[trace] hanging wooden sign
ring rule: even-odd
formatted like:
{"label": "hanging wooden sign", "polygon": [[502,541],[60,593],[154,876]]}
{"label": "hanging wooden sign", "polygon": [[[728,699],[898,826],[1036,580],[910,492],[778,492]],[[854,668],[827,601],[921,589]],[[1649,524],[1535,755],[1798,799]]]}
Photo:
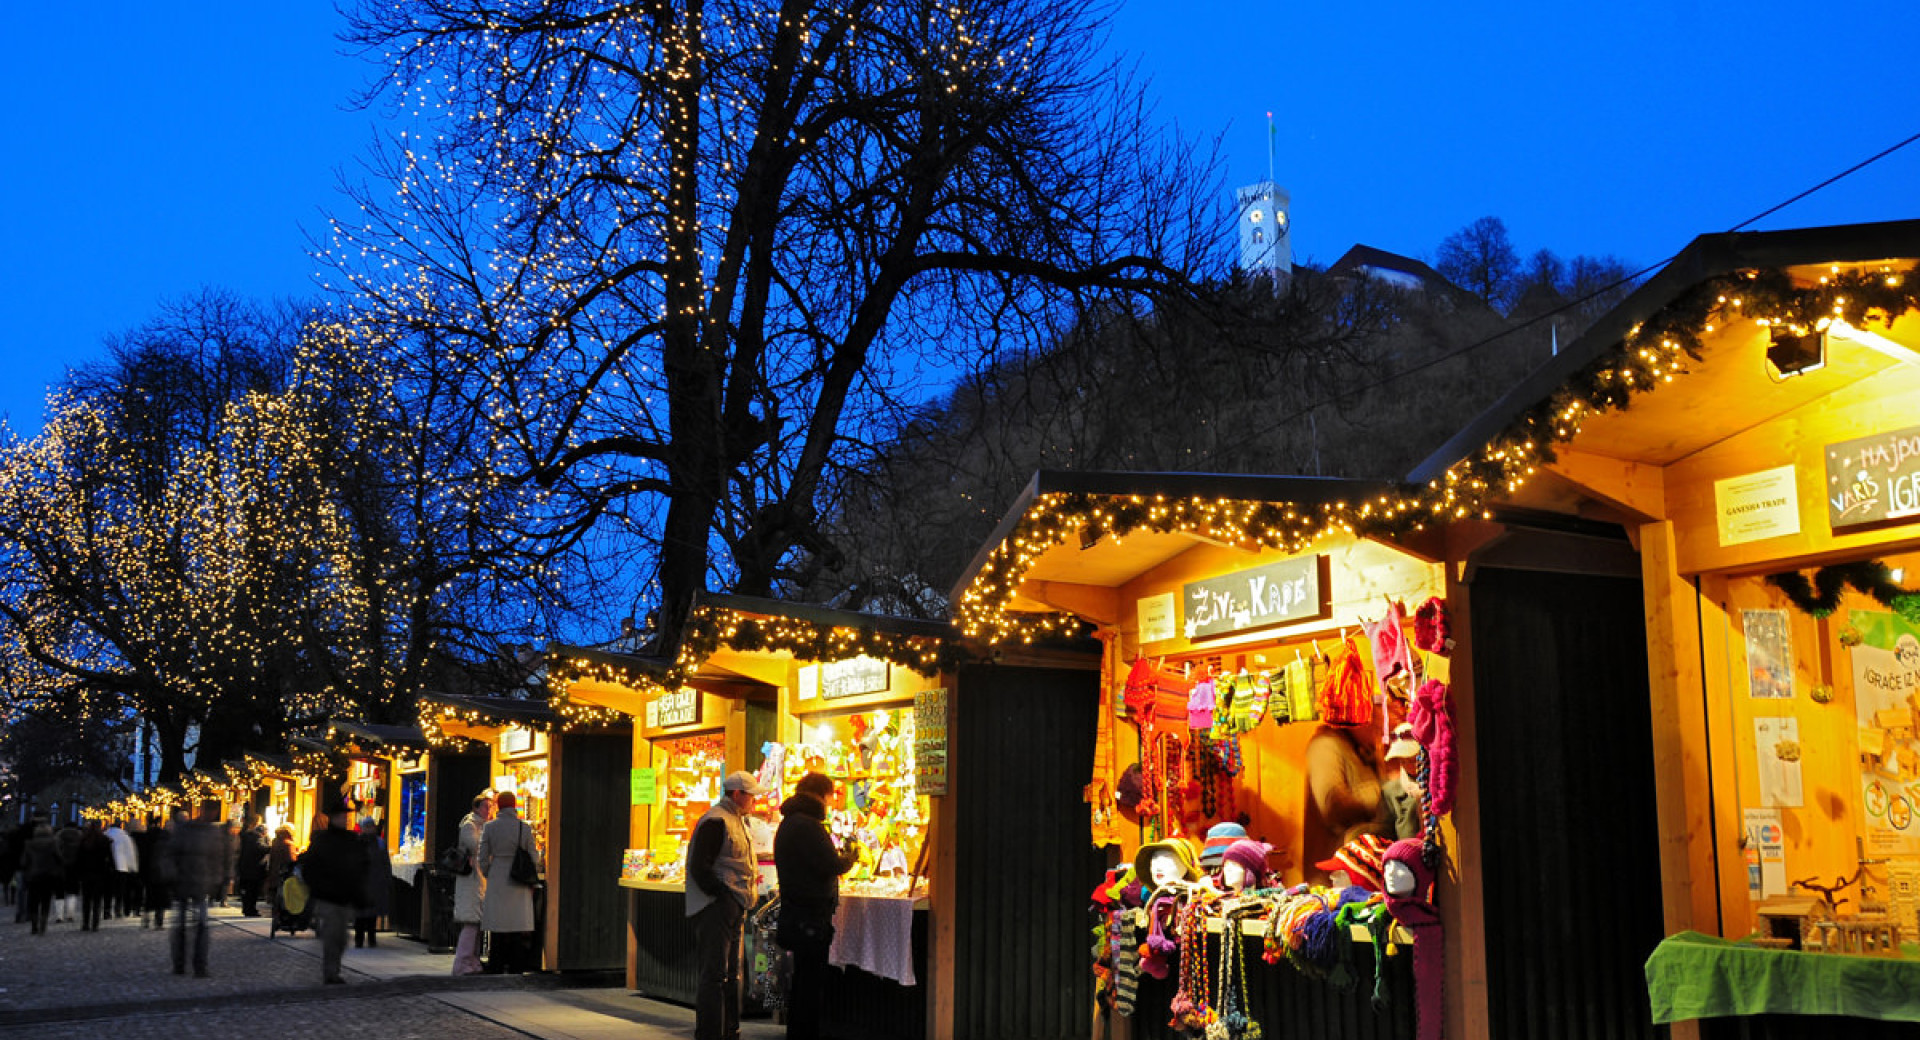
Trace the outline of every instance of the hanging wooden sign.
{"label": "hanging wooden sign", "polygon": [[1831,527],[1835,531],[1920,515],[1920,427],[1912,427],[1837,443],[1826,447],[1827,502]]}
{"label": "hanging wooden sign", "polygon": [[1265,627],[1331,616],[1330,561],[1324,554],[1297,558],[1184,584],[1181,604],[1185,637],[1190,640],[1226,635]]}
{"label": "hanging wooden sign", "polygon": [[696,724],[700,721],[701,695],[697,689],[687,688],[661,695],[648,703],[645,710],[645,725],[649,728],[670,727]]}
{"label": "hanging wooden sign", "polygon": [[819,692],[822,699],[833,699],[887,691],[889,687],[889,664],[884,660],[868,657],[856,657],[849,659],[824,663],[820,667]]}

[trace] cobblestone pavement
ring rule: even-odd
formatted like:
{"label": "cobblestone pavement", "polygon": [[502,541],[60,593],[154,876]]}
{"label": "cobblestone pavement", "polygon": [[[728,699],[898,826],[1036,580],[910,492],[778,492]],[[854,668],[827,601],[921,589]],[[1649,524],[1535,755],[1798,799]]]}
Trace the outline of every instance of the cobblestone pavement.
{"label": "cobblestone pavement", "polygon": [[197,1040],[203,1038],[271,1037],[280,1040],[323,1037],[333,1040],[524,1040],[530,1034],[500,1025],[426,995],[369,997],[350,986],[321,993],[316,989],[310,999],[296,1002],[257,1004],[235,999],[216,1007],[155,1013],[134,1013],[109,1019],[0,1027],[0,1037],[42,1040]]}

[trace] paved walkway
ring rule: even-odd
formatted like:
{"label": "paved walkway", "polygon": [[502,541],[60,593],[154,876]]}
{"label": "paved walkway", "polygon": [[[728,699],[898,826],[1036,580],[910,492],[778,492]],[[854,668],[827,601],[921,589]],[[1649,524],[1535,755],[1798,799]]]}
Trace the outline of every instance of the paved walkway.
{"label": "paved walkway", "polygon": [[[430,954],[423,943],[383,934],[376,949],[347,949],[343,963],[347,987],[321,986],[318,939],[310,932],[269,938],[266,918],[245,918],[234,908],[215,908],[210,926],[209,979],[171,974],[168,936],[141,928],[135,919],[109,920],[98,933],[82,933],[76,924],[51,924],[46,936],[32,936],[7,907],[0,911],[0,1038],[27,1037],[49,1040],[189,1040],[254,1035],[286,1039],[309,1036],[346,1040],[498,1040],[531,1037],[547,1040],[654,1040],[692,1037],[692,1010],[643,998],[617,986],[605,989],[606,978],[547,975],[450,977],[451,954]],[[742,1036],[755,1040],[783,1038],[784,1027],[762,1020],[745,1022]]]}

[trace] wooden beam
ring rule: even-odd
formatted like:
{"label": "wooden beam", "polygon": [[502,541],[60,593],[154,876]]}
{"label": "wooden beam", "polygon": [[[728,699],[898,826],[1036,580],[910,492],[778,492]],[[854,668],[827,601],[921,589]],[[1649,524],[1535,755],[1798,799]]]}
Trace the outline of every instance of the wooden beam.
{"label": "wooden beam", "polygon": [[[1445,1035],[1455,1037],[1488,1037],[1490,1024],[1485,923],[1488,901],[1483,882],[1476,714],[1474,690],[1471,587],[1460,580],[1460,569],[1448,566],[1445,599],[1456,646],[1446,666],[1458,761],[1465,766],[1458,771],[1454,811],[1443,820],[1443,840],[1452,853],[1450,869],[1441,869],[1438,898],[1446,945],[1444,995]],[[1477,529],[1462,532],[1461,547],[1483,544],[1490,531]]]}
{"label": "wooden beam", "polygon": [[1709,769],[1708,724],[1700,648],[1699,596],[1678,570],[1678,551],[1672,522],[1645,524],[1641,532],[1652,733],[1664,925],[1668,935],[1689,929],[1717,933],[1719,913],[1712,879],[1715,867]]}
{"label": "wooden beam", "polygon": [[1665,470],[1658,466],[1563,448],[1556,451],[1557,459],[1545,467],[1546,471],[1576,485],[1586,494],[1627,515],[1627,519],[1641,523],[1665,519]]}
{"label": "wooden beam", "polygon": [[1120,618],[1120,601],[1118,590],[1114,588],[1057,581],[1028,580],[1023,582],[1018,590],[1020,595],[1055,609],[1071,613],[1099,626],[1118,625]]}

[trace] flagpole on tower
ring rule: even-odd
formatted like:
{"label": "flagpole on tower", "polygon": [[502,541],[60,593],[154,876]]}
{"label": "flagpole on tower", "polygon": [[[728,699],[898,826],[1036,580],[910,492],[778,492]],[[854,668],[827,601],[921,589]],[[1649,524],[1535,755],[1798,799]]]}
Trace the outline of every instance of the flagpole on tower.
{"label": "flagpole on tower", "polygon": [[1270,109],[1266,114],[1268,125],[1268,181],[1272,182],[1274,178],[1274,160],[1276,132],[1273,117],[1273,113]]}

